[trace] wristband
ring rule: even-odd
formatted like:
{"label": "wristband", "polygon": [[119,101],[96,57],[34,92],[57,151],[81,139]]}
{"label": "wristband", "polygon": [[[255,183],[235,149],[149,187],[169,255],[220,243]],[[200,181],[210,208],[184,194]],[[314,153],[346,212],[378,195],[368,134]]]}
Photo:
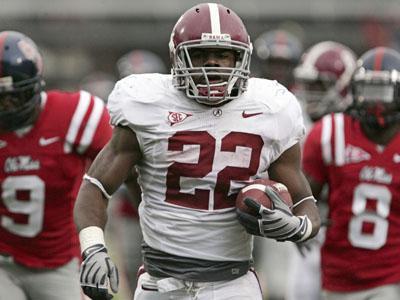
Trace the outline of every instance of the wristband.
{"label": "wristband", "polygon": [[103,195],[107,200],[110,200],[112,196],[109,194],[108,194],[103,185],[99,180],[95,178],[88,175],[89,174],[84,174],[83,179],[88,181],[92,184],[99,188]]}
{"label": "wristband", "polygon": [[304,219],[307,224],[306,228],[306,232],[304,234],[301,238],[300,240],[296,241],[297,242],[302,242],[308,239],[310,236],[312,232],[312,223],[308,217],[306,216],[299,216],[299,218]]}
{"label": "wristband", "polygon": [[104,236],[103,230],[99,227],[95,226],[88,226],[90,227],[83,228],[79,233],[79,237],[81,249],[81,253],[82,253],[88,248],[94,245],[99,245],[97,244],[105,245]]}
{"label": "wristband", "polygon": [[313,197],[315,196],[309,196],[307,197],[306,197],[300,200],[291,206],[291,208],[292,210],[298,206],[302,203],[306,201],[311,200],[315,203],[318,201]]}

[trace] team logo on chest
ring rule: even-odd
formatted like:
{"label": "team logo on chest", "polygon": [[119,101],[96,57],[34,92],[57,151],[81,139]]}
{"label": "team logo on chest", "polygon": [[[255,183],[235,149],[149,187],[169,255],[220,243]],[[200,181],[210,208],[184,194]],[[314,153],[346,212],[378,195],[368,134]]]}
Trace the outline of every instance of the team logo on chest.
{"label": "team logo on chest", "polygon": [[383,168],[382,167],[378,167],[364,166],[360,172],[359,176],[360,180],[368,181],[372,181],[383,184],[390,184],[392,181],[393,176],[389,173]]}
{"label": "team logo on chest", "polygon": [[222,116],[222,110],[220,109],[215,109],[214,111],[213,109],[213,114],[215,117],[219,117]]}
{"label": "team logo on chest", "polygon": [[25,171],[36,170],[40,169],[40,162],[39,160],[35,160],[30,156],[18,156],[16,157],[9,157],[5,160],[4,167],[4,172],[6,173],[10,173],[20,171]]}
{"label": "team logo on chest", "polygon": [[371,155],[369,153],[362,149],[358,147],[351,145],[347,145],[345,149],[345,162],[349,164],[353,163],[357,163],[363,161],[369,160],[371,159]]}
{"label": "team logo on chest", "polygon": [[169,112],[168,118],[168,122],[169,122],[171,126],[175,125],[175,124],[183,122],[186,119],[191,116],[192,116],[192,114],[181,112]]}

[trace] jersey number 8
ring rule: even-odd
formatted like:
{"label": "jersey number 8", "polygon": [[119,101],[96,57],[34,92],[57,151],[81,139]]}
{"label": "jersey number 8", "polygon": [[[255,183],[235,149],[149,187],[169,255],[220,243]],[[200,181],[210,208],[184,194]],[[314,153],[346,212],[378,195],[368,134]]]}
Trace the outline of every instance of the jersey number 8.
{"label": "jersey number 8", "polygon": [[[389,223],[387,219],[390,212],[390,206],[392,195],[390,191],[386,186],[363,183],[355,187],[352,206],[352,212],[354,215],[351,219],[349,226],[349,240],[352,245],[356,247],[374,250],[378,249],[385,245],[387,238]],[[367,199],[376,200],[376,211],[371,211],[367,209]],[[366,222],[374,225],[372,233],[368,233],[363,232],[363,226]]]}

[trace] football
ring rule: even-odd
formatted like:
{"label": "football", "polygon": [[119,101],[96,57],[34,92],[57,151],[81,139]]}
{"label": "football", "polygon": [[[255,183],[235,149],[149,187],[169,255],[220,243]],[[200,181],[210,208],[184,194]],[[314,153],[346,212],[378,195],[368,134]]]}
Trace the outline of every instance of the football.
{"label": "football", "polygon": [[290,207],[293,205],[292,199],[290,194],[287,188],[284,184],[268,179],[257,179],[243,188],[238,194],[236,200],[236,207],[242,211],[256,216],[257,212],[250,208],[244,203],[244,199],[248,196],[265,207],[271,209],[272,207],[272,202],[268,196],[264,191],[266,186],[272,187],[280,196],[286,204]]}

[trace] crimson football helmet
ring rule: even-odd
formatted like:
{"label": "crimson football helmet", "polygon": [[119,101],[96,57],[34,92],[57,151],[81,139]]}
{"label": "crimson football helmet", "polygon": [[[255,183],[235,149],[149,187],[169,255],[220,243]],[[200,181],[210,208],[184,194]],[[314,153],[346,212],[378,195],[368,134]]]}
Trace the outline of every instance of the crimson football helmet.
{"label": "crimson football helmet", "polygon": [[164,63],[160,57],[154,53],[147,50],[136,49],[127,53],[120,58],[117,62],[117,67],[120,78],[128,76],[132,74],[151,73],[165,73],[167,69]]}
{"label": "crimson football helmet", "polygon": [[306,112],[313,121],[317,120],[327,113],[345,110],[351,102],[351,97],[349,92],[351,79],[353,73],[356,67],[356,57],[353,51],[341,43],[330,41],[324,41],[316,44],[306,51],[302,58],[300,63],[294,70],[294,75],[296,83],[296,94],[300,100],[304,101],[306,106]]}
{"label": "crimson football helmet", "polygon": [[352,80],[353,103],[351,112],[364,124],[372,128],[384,128],[392,124],[400,121],[400,53],[393,49],[384,47],[378,47],[370,50],[363,54],[358,61],[357,69],[354,73]]}
{"label": "crimson football helmet", "polygon": [[43,87],[42,72],[43,68],[42,57],[37,47],[33,41],[22,33],[11,31],[0,32],[0,129],[10,131],[32,124],[36,117],[38,112],[38,107],[40,104],[40,93]]}
{"label": "crimson football helmet", "polygon": [[279,29],[264,32],[254,41],[255,52],[259,61],[261,61],[261,65],[257,65],[261,72],[260,76],[270,79],[276,80],[290,89],[293,82],[293,70],[299,61],[303,50],[303,46],[300,39],[288,31]]}
{"label": "crimson football helmet", "polygon": [[[195,6],[185,12],[179,19],[175,25],[172,32],[169,45],[172,64],[172,73],[175,87],[181,90],[185,90],[187,97],[194,99],[200,103],[208,105],[218,105],[236,98],[240,96],[242,92],[246,90],[249,76],[250,60],[252,49],[250,38],[242,21],[234,11],[220,4],[210,3],[204,3]],[[194,49],[227,49],[235,51],[236,62],[233,68],[222,67],[218,65],[209,66],[193,67],[190,51]],[[223,82],[213,83],[209,76],[223,78]],[[195,77],[203,77],[202,83],[196,82]]]}

